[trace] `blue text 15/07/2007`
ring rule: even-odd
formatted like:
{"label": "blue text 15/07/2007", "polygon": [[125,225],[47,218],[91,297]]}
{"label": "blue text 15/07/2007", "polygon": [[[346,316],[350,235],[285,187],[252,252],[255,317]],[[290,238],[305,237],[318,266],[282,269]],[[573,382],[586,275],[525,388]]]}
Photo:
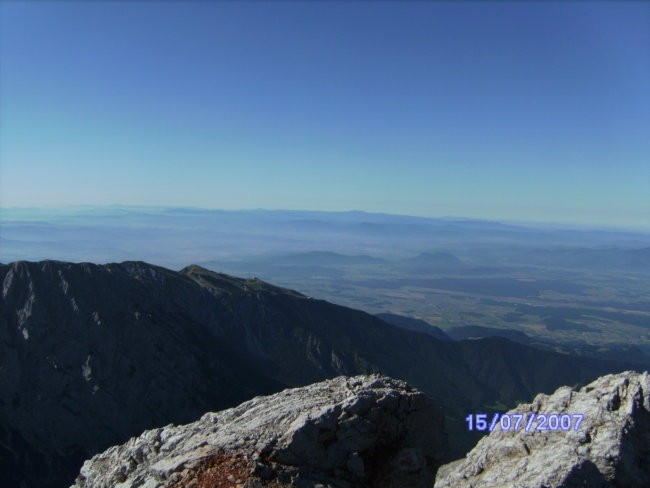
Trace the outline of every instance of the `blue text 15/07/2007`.
{"label": "blue text 15/07/2007", "polygon": [[487,431],[491,432],[498,428],[503,431],[514,431],[523,430],[527,432],[534,431],[567,431],[571,430],[578,431],[585,415],[581,414],[541,414],[537,413],[523,414],[503,414],[495,413],[491,415],[478,413],[480,414],[470,414],[464,419],[467,422],[468,430]]}

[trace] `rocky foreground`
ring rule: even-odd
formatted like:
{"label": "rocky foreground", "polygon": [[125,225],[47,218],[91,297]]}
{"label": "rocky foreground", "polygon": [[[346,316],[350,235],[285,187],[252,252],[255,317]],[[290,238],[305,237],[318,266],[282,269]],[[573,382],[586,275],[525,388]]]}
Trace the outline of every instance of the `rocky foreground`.
{"label": "rocky foreground", "polygon": [[[58,488],[71,486],[84,460],[157,426],[193,422],[206,412],[229,409],[256,396],[276,393],[286,388],[307,385],[339,376],[379,373],[406,380],[443,406],[448,416],[459,418],[498,402],[513,406],[518,398],[529,401],[539,392],[551,392],[561,385],[584,384],[600,376],[635,368],[629,365],[538,350],[497,337],[461,342],[443,341],[421,333],[398,328],[364,312],[339,306],[257,280],[237,278],[192,266],[177,272],[142,262],[101,265],[44,261],[0,264],[0,486],[30,488]],[[450,445],[445,463],[462,456],[477,442],[460,421],[447,424]]]}
{"label": "rocky foreground", "polygon": [[427,396],[403,382],[380,376],[342,377],[264,397],[257,397],[235,408],[204,415],[199,421],[183,426],[169,426],[148,431],[120,446],[110,448],[84,464],[74,487],[128,487],[271,487],[431,487],[447,442],[443,430],[444,413]]}
{"label": "rocky foreground", "polygon": [[650,375],[628,372],[602,377],[577,391],[564,386],[551,395],[539,394],[531,404],[523,404],[507,413],[528,415],[532,413],[553,414],[583,414],[584,418],[578,429],[549,431],[532,428],[527,433],[523,424],[519,430],[504,431],[497,427],[491,434],[483,438],[464,459],[444,466],[439,470],[435,488],[491,488],[512,487],[531,488],[590,487],[650,487]]}
{"label": "rocky foreground", "polygon": [[342,377],[264,397],[258,397],[232,409],[204,415],[199,421],[183,426],[169,426],[148,431],[123,445],[114,447],[86,462],[74,486],[78,488],[120,487],[169,488],[282,487],[342,488],[365,487],[432,487],[437,472],[435,488],[486,488],[509,487],[529,488],[590,487],[650,487],[650,374],[627,372],[602,377],[579,390],[563,387],[551,395],[538,395],[532,403],[521,405],[508,414],[584,414],[580,428],[567,431],[496,429],[482,440],[464,459],[439,467],[447,446],[443,428],[443,413],[430,399],[405,383],[382,376]]}

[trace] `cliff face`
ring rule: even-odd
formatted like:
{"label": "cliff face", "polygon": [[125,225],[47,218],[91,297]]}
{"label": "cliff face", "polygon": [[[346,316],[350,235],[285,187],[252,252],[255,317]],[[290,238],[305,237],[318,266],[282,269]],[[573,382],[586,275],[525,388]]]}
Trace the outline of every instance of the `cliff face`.
{"label": "cliff face", "polygon": [[[172,422],[190,422],[206,411],[229,407],[255,395],[280,390],[281,386],[253,368],[207,329],[204,316],[214,298],[189,279],[173,272],[141,263],[103,266],[46,262],[42,263],[16,263],[4,268],[0,321],[0,426],[13,434],[0,437],[0,449],[12,453],[15,460],[8,472],[16,483],[23,482],[28,486],[63,486],[64,480],[69,483],[86,457],[148,428]],[[216,329],[219,320],[208,322]]]}
{"label": "cliff face", "polygon": [[257,397],[235,408],[205,415],[197,422],[181,426],[169,426],[148,431],[120,446],[114,447],[86,462],[74,486],[78,488],[93,488],[118,486],[175,487],[293,486],[310,487],[430,487],[446,445],[442,427],[444,416],[443,411],[423,394],[403,382],[380,376],[341,377],[297,389],[292,389],[267,397]]}
{"label": "cliff face", "polygon": [[[437,476],[435,488],[498,488],[507,486],[552,488],[585,486],[590,487],[650,487],[650,374],[627,372],[602,377],[577,391],[567,387],[560,388],[553,395],[538,395],[531,404],[523,404],[507,413],[524,415],[524,421],[518,430],[503,431],[498,427],[481,441],[464,459],[441,467]],[[578,428],[573,421],[570,430],[538,430],[539,421],[535,421],[528,432],[525,428],[526,417],[532,414],[579,414],[584,417]]]}

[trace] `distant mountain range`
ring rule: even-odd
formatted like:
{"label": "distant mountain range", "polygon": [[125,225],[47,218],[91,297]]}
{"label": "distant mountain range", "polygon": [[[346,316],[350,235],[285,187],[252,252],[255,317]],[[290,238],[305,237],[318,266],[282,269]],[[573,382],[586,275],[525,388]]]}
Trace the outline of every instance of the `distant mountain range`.
{"label": "distant mountain range", "polygon": [[0,448],[5,483],[11,486],[68,486],[83,459],[150,427],[193,421],[206,411],[231,407],[251,397],[344,374],[383,373],[410,382],[445,407],[459,434],[450,436],[452,458],[471,448],[462,420],[468,410],[485,410],[488,405],[509,405],[566,384],[584,383],[602,374],[634,368],[633,364],[602,361],[534,349],[499,337],[456,342],[440,340],[426,333],[399,328],[364,312],[342,307],[254,279],[239,279],[191,265],[178,272],[141,262],[101,265],[43,261],[0,265],[1,290],[0,313]]}
{"label": "distant mountain range", "polygon": [[[623,255],[629,250],[650,249],[650,233],[642,232],[556,228],[531,225],[510,225],[497,222],[454,218],[428,218],[360,212],[330,212],[275,210],[255,210],[231,211],[185,208],[118,206],[52,208],[1,208],[0,261],[7,262],[22,259],[38,260],[48,258],[75,261],[107,262],[140,259],[178,269],[188,263],[216,260],[241,260],[264,254],[274,256],[324,251],[394,259],[410,258],[426,251],[433,255],[442,250],[451,250],[462,258],[466,252],[508,248],[505,257],[510,257],[514,248],[534,249],[586,248],[619,249]],[[636,262],[647,263],[647,256],[620,257],[623,263]],[[548,258],[552,261],[556,257],[539,255],[536,259],[541,263]],[[558,258],[570,264],[572,256],[563,257],[556,254]],[[525,263],[529,257],[522,255]]]}

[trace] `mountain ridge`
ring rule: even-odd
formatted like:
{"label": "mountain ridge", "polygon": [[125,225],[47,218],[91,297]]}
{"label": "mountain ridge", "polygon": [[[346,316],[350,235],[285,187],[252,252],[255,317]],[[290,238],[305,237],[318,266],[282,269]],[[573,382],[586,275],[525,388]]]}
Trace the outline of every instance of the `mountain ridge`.
{"label": "mountain ridge", "polygon": [[[61,467],[61,458],[73,463],[153,426],[193,421],[205,412],[231,407],[256,395],[273,393],[283,388],[300,386],[342,375],[382,373],[406,381],[426,392],[460,422],[465,410],[528,399],[540,391],[550,391],[561,384],[581,383],[607,372],[629,369],[628,365],[586,360],[527,348],[502,340],[443,342],[421,333],[402,330],[366,313],[313,298],[254,279],[241,279],[190,265],[179,272],[137,261],[105,264],[23,261],[0,266],[2,285],[0,317],[0,419],[44,453],[43,472],[27,468],[14,474],[34,480],[31,486],[61,486],[42,482],[53,473],[72,471]],[[462,455],[471,444],[460,423],[456,427],[454,455]],[[514,355],[519,363],[515,369],[507,367],[507,357]],[[7,443],[0,439],[0,448],[17,448]]]}

